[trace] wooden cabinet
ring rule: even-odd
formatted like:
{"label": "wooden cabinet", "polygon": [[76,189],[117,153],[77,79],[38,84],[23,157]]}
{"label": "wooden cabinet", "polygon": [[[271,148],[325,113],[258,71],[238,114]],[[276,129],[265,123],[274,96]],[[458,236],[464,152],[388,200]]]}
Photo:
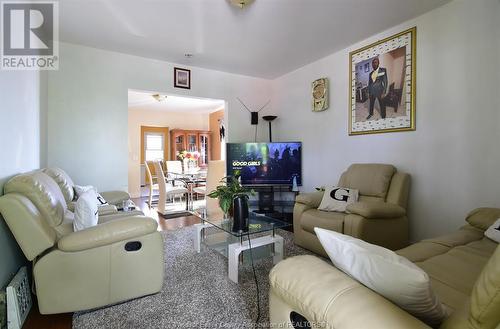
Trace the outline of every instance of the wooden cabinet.
{"label": "wooden cabinet", "polygon": [[210,144],[210,136],[211,132],[207,131],[195,130],[174,129],[170,131],[171,143],[170,142],[171,155],[171,160],[177,159],[177,154],[185,150],[189,152],[199,152],[200,156],[198,160],[198,165],[201,167],[205,167],[208,165],[208,161],[211,159]]}

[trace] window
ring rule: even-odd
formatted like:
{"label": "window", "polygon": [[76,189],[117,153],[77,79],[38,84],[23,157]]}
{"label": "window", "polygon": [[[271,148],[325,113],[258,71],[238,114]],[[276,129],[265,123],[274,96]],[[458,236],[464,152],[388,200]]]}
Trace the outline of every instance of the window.
{"label": "window", "polygon": [[145,141],[144,145],[145,159],[147,161],[160,160],[164,160],[165,151],[164,147],[166,142],[164,141],[165,137],[163,133],[157,133],[145,132],[144,141]]}
{"label": "window", "polygon": [[145,161],[164,160],[168,160],[168,151],[169,147],[168,145],[169,131],[168,127],[161,127],[141,126],[141,135],[140,161],[143,165]]}

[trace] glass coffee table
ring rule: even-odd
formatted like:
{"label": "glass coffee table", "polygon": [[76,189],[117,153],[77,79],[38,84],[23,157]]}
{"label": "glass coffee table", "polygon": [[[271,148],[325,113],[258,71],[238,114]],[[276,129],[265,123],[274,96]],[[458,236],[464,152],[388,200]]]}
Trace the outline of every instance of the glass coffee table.
{"label": "glass coffee table", "polygon": [[[195,225],[194,249],[199,253],[203,244],[213,248],[228,258],[228,273],[229,279],[238,284],[238,268],[241,260],[243,262],[243,253],[251,248],[252,254],[255,254],[256,258],[269,257],[273,257],[274,265],[283,259],[283,237],[275,233],[275,229],[289,227],[292,224],[260,214],[249,212],[249,230],[245,232],[243,231],[233,232],[233,219],[207,218],[202,218],[202,223]],[[223,237],[219,234],[218,242],[204,243],[211,239],[204,231],[208,228],[214,228],[216,233],[222,233]],[[259,253],[254,253],[256,249],[260,249]]]}

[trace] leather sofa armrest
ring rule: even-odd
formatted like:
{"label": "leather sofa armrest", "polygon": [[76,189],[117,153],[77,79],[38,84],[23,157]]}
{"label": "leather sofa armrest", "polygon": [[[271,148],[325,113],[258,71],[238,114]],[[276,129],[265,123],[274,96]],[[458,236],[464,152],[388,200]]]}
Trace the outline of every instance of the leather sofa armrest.
{"label": "leather sofa armrest", "polygon": [[85,250],[111,244],[117,242],[146,235],[157,231],[157,223],[153,218],[142,216],[131,216],[106,222],[87,229],[71,233],[61,238],[58,242],[58,248],[62,251],[69,252],[73,252]]}
{"label": "leather sofa armrest", "polygon": [[102,216],[115,213],[118,211],[116,206],[108,204],[109,205],[106,205],[98,206],[98,212],[99,216]]}
{"label": "leather sofa armrest", "polygon": [[473,210],[467,215],[466,220],[470,225],[474,227],[484,231],[488,229],[495,222],[497,218],[500,218],[500,208],[489,208],[484,207],[480,208],[477,208]]}
{"label": "leather sofa armrest", "polygon": [[319,192],[305,193],[300,193],[296,198],[295,202],[303,204],[311,208],[315,208],[319,207],[320,204],[324,193],[323,191],[317,191]]}
{"label": "leather sofa armrest", "polygon": [[351,213],[356,214],[368,219],[380,219],[397,218],[406,215],[406,210],[402,207],[398,205],[389,203],[381,202],[368,202],[358,202],[351,204],[347,206],[347,211]]}
{"label": "leather sofa armrest", "polygon": [[99,192],[101,195],[109,204],[116,205],[119,207],[121,206],[123,201],[128,200],[130,199],[130,195],[128,192],[122,191],[105,191],[103,192]]}
{"label": "leather sofa armrest", "polygon": [[271,325],[277,328],[289,328],[288,323],[276,323],[272,320],[289,318],[289,314],[274,314],[286,310],[293,310],[304,316],[308,321],[321,325],[319,327],[343,329],[368,328],[375,329],[400,328],[415,329],[431,329],[427,325],[378,294],[358,282],[328,263],[317,257],[308,255],[292,257],[278,263],[272,270],[269,276],[270,280],[271,294],[281,299],[289,307],[274,310],[272,302],[270,310]]}

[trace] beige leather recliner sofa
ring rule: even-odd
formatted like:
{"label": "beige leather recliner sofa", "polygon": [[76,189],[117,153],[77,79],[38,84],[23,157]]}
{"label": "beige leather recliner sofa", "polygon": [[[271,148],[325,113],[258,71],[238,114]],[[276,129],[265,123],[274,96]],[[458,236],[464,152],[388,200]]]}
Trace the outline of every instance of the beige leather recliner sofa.
{"label": "beige leather recliner sofa", "polygon": [[[40,170],[46,174],[55,181],[61,190],[69,210],[73,211],[75,206],[75,184],[69,175],[65,171],[60,168],[54,167],[51,167]],[[99,192],[106,201],[111,205],[115,207],[121,207],[123,202],[130,200],[130,194],[124,191],[107,191],[103,192]],[[104,208],[106,212],[110,212],[109,208]]]}
{"label": "beige leather recliner sofa", "polygon": [[0,197],[0,212],[27,259],[33,262],[33,274],[39,309],[42,314],[70,312],[99,307],[158,292],[162,288],[164,272],[163,240],[157,229],[157,223],[154,219],[143,216],[113,217],[103,216],[104,222],[99,218],[99,225],[73,233],[71,221],[68,217],[67,204],[62,192],[56,182],[43,172],[37,171],[16,176],[4,185],[4,195]]}
{"label": "beige leather recliner sofa", "polygon": [[315,234],[314,228],[318,227],[342,233],[394,250],[402,248],[408,245],[408,221],[406,212],[410,183],[410,175],[397,171],[394,166],[385,164],[353,164],[341,176],[337,186],[360,190],[358,202],[347,206],[348,213],[322,211],[317,209],[321,202],[324,192],[302,193],[297,196],[293,214],[294,239],[296,244],[326,257],[328,257]]}
{"label": "beige leather recliner sofa", "polygon": [[[429,275],[433,289],[442,303],[450,310],[450,314],[441,325],[440,329],[492,329],[500,327],[500,249],[497,243],[484,236],[484,231],[500,217],[500,208],[478,208],[470,213],[465,220],[469,223],[457,231],[437,238],[424,240],[396,252],[407,258],[421,268]],[[353,329],[364,328],[377,329],[430,328],[405,311],[368,288],[359,283],[324,260],[314,256],[295,256],[287,259],[277,264],[270,273],[270,320],[273,328],[291,328],[290,313],[297,312],[319,328]]]}

